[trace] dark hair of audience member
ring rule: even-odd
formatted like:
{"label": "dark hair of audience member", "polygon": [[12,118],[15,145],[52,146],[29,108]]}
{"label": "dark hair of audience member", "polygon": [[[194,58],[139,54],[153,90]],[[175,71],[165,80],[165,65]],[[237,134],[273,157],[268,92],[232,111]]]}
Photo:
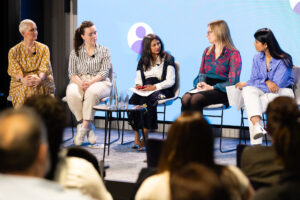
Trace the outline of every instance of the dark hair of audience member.
{"label": "dark hair of audience member", "polygon": [[32,108],[36,110],[36,111],[41,117],[45,124],[47,130],[47,134],[49,145],[49,149],[51,161],[51,166],[46,178],[52,180],[54,176],[54,174],[58,160],[58,154],[63,137],[63,133],[66,125],[66,112],[62,102],[53,97],[49,96],[43,96],[39,95],[30,97],[25,101],[24,105]]}
{"label": "dark hair of audience member", "polygon": [[161,45],[161,49],[159,53],[159,56],[162,58],[169,59],[172,57],[165,51],[164,50],[164,45],[160,37],[154,34],[148,34],[143,38],[142,45],[142,53],[141,57],[139,61],[140,64],[141,62],[143,67],[144,66],[145,67],[144,71],[147,71],[151,66],[151,62],[153,58],[152,56],[151,47],[151,42],[156,39],[157,40],[159,41]]}
{"label": "dark hair of audience member", "polygon": [[289,97],[278,97],[268,105],[266,113],[267,115],[267,127],[268,131],[272,137],[272,141],[279,160],[284,166],[287,171],[294,172],[299,172],[300,166],[300,136],[299,132],[300,128],[300,124],[299,120],[300,114],[297,103],[296,104],[295,100]]}
{"label": "dark hair of audience member", "polygon": [[86,150],[81,147],[70,147],[69,149],[68,147],[67,157],[76,157],[84,159],[91,163],[99,174],[100,176],[100,171],[99,164],[97,159],[93,154]]}
{"label": "dark hair of audience member", "polygon": [[221,181],[217,175],[214,171],[208,168],[203,165],[195,163],[190,163],[179,170],[175,172],[171,175],[170,180],[171,200],[187,200],[185,199],[193,200],[229,200],[230,198],[229,192],[227,190],[225,185]]}
{"label": "dark hair of audience member", "polygon": [[84,35],[85,31],[84,29],[87,28],[94,26],[94,23],[90,21],[83,21],[80,26],[81,27],[79,27],[75,30],[74,41],[74,47],[76,55],[79,56],[79,48],[84,42],[81,36],[82,35]]}
{"label": "dark hair of audience member", "polygon": [[2,112],[0,118],[0,122],[1,126],[0,130],[4,131],[4,126],[3,121],[13,117],[22,116],[22,118],[14,118],[19,120],[24,119],[24,120],[15,122],[16,124],[20,124],[24,123],[24,126],[29,128],[23,132],[14,133],[10,133],[11,138],[7,138],[7,134],[3,132],[0,132],[0,173],[12,173],[21,172],[25,171],[33,165],[37,157],[41,143],[46,141],[46,131],[44,127],[43,123],[33,109],[24,107],[18,109],[9,109]]}
{"label": "dark hair of audience member", "polygon": [[198,112],[188,112],[181,114],[177,119],[172,125],[168,132],[168,136],[162,149],[162,153],[160,159],[158,167],[159,171],[162,172],[168,169],[171,173],[176,170],[190,162],[194,162],[203,164],[206,166],[214,166],[214,141],[213,134],[212,130],[210,126],[203,116]]}
{"label": "dark hair of audience member", "polygon": [[215,164],[214,159],[214,138],[213,133],[211,127],[203,116],[200,112],[186,112],[180,115],[177,119],[172,125],[168,132],[168,135],[164,145],[162,148],[162,152],[158,166],[159,172],[170,171],[170,175],[175,172],[189,163],[198,163],[203,165],[213,170],[219,177],[222,182],[233,195],[235,195],[236,189],[239,185],[237,179],[230,170],[223,166]]}

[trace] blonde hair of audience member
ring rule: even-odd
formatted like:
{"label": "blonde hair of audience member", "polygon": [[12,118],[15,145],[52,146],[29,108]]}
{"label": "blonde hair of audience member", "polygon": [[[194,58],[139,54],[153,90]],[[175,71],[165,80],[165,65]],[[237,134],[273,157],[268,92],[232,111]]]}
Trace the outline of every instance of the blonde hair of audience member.
{"label": "blonde hair of audience member", "polygon": [[[220,43],[221,47],[226,47],[232,50],[236,50],[236,49],[231,38],[230,31],[227,24],[224,20],[215,20],[217,21],[210,22],[208,25],[208,26],[215,35],[218,43]],[[211,51],[214,45],[212,45],[207,52],[207,56]]]}
{"label": "blonde hair of audience member", "polygon": [[8,109],[1,113],[0,120],[0,172],[9,174],[33,176],[38,177],[43,177],[46,173],[49,167],[48,146],[46,137],[46,130],[42,122],[34,111],[34,110],[24,107],[20,109]]}
{"label": "blonde hair of audience member", "polygon": [[299,172],[300,166],[300,136],[299,132],[300,128],[300,114],[298,106],[294,99],[287,97],[281,96],[283,97],[278,97],[269,104],[266,111],[267,117],[267,128],[268,132],[272,137],[272,142],[278,157],[278,161],[282,164],[287,171],[292,172]]}

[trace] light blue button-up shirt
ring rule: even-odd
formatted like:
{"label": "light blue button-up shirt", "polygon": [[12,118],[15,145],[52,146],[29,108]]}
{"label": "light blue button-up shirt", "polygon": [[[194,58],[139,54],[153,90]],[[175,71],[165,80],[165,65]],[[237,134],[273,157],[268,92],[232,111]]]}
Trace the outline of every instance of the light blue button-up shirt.
{"label": "light blue button-up shirt", "polygon": [[294,77],[291,66],[286,66],[284,62],[280,59],[278,59],[272,58],[270,62],[269,63],[269,71],[267,71],[266,60],[264,52],[260,52],[254,56],[251,76],[249,81],[247,81],[247,86],[253,86],[258,88],[264,92],[266,93],[270,93],[270,91],[265,82],[268,80],[272,81],[272,82],[276,83],[279,88],[286,88],[294,85]]}

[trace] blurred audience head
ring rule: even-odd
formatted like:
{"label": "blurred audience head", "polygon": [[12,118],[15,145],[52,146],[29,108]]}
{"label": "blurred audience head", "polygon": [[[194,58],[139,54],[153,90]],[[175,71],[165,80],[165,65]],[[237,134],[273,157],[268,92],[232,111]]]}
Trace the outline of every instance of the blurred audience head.
{"label": "blurred audience head", "polygon": [[176,170],[190,162],[194,162],[203,164],[206,166],[214,166],[214,138],[212,130],[210,126],[206,120],[200,112],[188,112],[181,114],[177,119],[172,125],[168,132],[168,135],[165,143],[163,147],[161,157],[160,156],[159,169],[161,171],[170,170],[172,174],[172,172]]}
{"label": "blurred audience head", "polygon": [[47,136],[49,144],[49,149],[51,160],[51,168],[49,172],[46,177],[49,179],[53,179],[53,177],[58,158],[58,154],[63,137],[63,133],[66,125],[66,112],[61,102],[55,98],[51,96],[44,96],[40,95],[38,96],[34,96],[30,97],[25,101],[24,106],[30,107],[34,109],[40,116],[45,124],[47,131]]}
{"label": "blurred audience head", "polygon": [[98,161],[96,157],[91,153],[81,147],[71,147],[61,151],[61,158],[56,171],[55,178],[56,181],[66,188],[75,189],[75,188],[80,189],[82,193],[89,195],[93,197],[93,199],[112,199],[110,194],[106,190],[100,175],[100,171]]}
{"label": "blurred audience head", "polygon": [[269,133],[272,137],[273,145],[277,154],[279,160],[284,166],[286,170],[291,171],[299,171],[300,167],[300,136],[299,132],[300,128],[300,124],[299,120],[300,114],[297,104],[293,98],[287,97],[281,96],[283,97],[278,97],[269,104],[266,111],[267,117],[267,128]]}
{"label": "blurred audience head", "polygon": [[187,200],[185,199],[194,200],[230,200],[230,195],[226,188],[222,183],[217,174],[212,170],[208,168],[203,165],[195,163],[190,163],[179,170],[173,173],[170,178],[171,198],[173,200]]}
{"label": "blurred audience head", "polygon": [[42,122],[38,116],[35,111],[29,108],[24,107],[19,109],[9,109],[2,112],[0,118],[0,173],[4,173],[20,175],[34,176],[39,177],[43,177],[47,171],[49,159],[48,158],[48,148],[46,135],[46,131]]}
{"label": "blurred audience head", "polygon": [[98,161],[96,157],[92,153],[81,147],[74,146],[67,149],[67,151],[68,151],[66,156],[69,157],[76,157],[84,159],[92,164],[96,171],[100,174],[100,170]]}

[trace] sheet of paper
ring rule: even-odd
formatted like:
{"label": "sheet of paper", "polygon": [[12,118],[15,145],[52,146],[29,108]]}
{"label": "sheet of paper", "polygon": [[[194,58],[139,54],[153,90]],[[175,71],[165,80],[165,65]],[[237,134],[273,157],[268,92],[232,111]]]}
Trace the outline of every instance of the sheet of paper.
{"label": "sheet of paper", "polygon": [[244,102],[242,94],[242,89],[241,91],[238,87],[237,89],[234,85],[232,86],[228,86],[226,87],[227,95],[229,101],[229,105],[231,106],[235,106],[239,111],[242,106],[243,106]]}
{"label": "sheet of paper", "polygon": [[144,91],[138,90],[135,88],[130,88],[131,91],[141,96],[145,96],[145,97],[150,95],[156,91],[158,90],[148,91]]}
{"label": "sheet of paper", "polygon": [[197,93],[204,90],[200,89],[196,89],[198,88],[194,89],[189,91],[188,92],[192,94]]}

